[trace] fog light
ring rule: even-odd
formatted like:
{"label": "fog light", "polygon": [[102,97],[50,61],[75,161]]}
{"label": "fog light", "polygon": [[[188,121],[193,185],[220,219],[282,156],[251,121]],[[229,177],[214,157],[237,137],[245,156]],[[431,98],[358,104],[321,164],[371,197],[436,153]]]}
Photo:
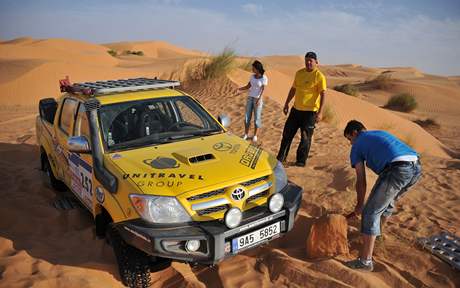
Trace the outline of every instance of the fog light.
{"label": "fog light", "polygon": [[237,227],[240,223],[242,219],[242,213],[238,208],[234,207],[233,207],[226,212],[224,220],[227,227],[231,229]]}
{"label": "fog light", "polygon": [[188,252],[196,252],[200,247],[200,241],[198,240],[188,240],[186,243],[185,247]]}
{"label": "fog light", "polygon": [[279,193],[276,193],[270,197],[269,204],[269,210],[273,213],[279,212],[283,206],[284,204],[284,199],[283,195]]}

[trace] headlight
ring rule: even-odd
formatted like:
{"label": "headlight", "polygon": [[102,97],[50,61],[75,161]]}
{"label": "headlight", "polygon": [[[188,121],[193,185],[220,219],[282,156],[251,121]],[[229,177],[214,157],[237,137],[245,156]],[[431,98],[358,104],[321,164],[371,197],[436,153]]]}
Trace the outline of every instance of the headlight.
{"label": "headlight", "polygon": [[279,193],[276,193],[272,195],[269,200],[269,210],[273,213],[279,212],[283,206],[284,204],[284,199],[283,195]]}
{"label": "headlight", "polygon": [[282,164],[278,161],[276,166],[274,170],[275,179],[275,193],[277,193],[281,191],[287,184],[287,177],[286,173]]}
{"label": "headlight", "polygon": [[141,217],[145,220],[149,222],[156,223],[176,223],[187,222],[192,220],[191,218],[182,206],[175,197],[156,196],[144,195],[131,194],[129,195],[131,202],[133,206]]}
{"label": "headlight", "polygon": [[225,223],[228,228],[232,229],[236,227],[241,223],[242,217],[242,213],[238,208],[234,207],[227,211],[225,215],[224,220]]}

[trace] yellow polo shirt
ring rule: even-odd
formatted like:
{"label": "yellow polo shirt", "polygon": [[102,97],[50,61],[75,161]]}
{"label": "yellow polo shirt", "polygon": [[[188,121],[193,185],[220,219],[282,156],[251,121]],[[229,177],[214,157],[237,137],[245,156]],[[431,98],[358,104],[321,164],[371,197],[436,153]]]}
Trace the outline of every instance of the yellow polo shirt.
{"label": "yellow polo shirt", "polygon": [[318,111],[321,105],[320,100],[320,93],[326,90],[326,79],[324,75],[317,69],[309,72],[304,68],[296,72],[294,82],[292,86],[296,89],[295,96],[294,109],[302,111]]}

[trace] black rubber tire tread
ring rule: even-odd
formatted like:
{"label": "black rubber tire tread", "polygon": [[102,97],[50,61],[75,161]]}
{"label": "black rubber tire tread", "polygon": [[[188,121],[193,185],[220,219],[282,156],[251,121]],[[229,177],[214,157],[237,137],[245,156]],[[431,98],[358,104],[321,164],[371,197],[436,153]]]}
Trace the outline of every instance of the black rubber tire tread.
{"label": "black rubber tire tread", "polygon": [[114,227],[110,226],[108,228],[108,237],[114,251],[117,260],[120,276],[123,284],[131,288],[146,288],[150,286],[151,282],[150,273],[149,256],[145,253],[127,244],[121,237]]}
{"label": "black rubber tire tread", "polygon": [[58,191],[66,191],[67,189],[66,185],[61,181],[56,178],[53,172],[48,159],[46,157],[44,165],[44,172],[46,173],[49,180],[50,184],[52,188]]}

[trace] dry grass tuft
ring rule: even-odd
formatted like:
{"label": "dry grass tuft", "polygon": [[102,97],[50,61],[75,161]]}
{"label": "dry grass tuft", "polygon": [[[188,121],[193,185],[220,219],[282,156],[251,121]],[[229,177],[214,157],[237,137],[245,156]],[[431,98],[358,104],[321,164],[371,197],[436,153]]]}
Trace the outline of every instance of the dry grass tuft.
{"label": "dry grass tuft", "polygon": [[351,84],[345,84],[341,85],[338,85],[333,88],[335,90],[346,94],[351,96],[355,96],[355,97],[359,95],[359,90],[355,85]]}
{"label": "dry grass tuft", "polygon": [[114,57],[115,57],[119,54],[116,53],[118,52],[112,49],[110,50],[108,50],[107,53]]}
{"label": "dry grass tuft", "polygon": [[328,105],[327,105],[323,108],[322,115],[322,121],[332,125],[335,126],[337,126],[338,122],[335,111]]}
{"label": "dry grass tuft", "polygon": [[440,128],[440,124],[435,120],[430,118],[428,118],[424,120],[420,119],[414,120],[414,122],[424,128]]}
{"label": "dry grass tuft", "polygon": [[124,50],[122,53],[122,55],[129,55],[144,56],[144,52],[142,51],[136,51],[128,50]]}
{"label": "dry grass tuft", "polygon": [[388,101],[384,107],[390,109],[403,112],[410,112],[416,109],[417,105],[418,105],[416,101],[414,96],[408,93],[401,93],[399,94],[393,95]]}
{"label": "dry grass tuft", "polygon": [[236,54],[233,48],[226,47],[220,54],[213,56],[209,58],[203,59],[197,62],[193,65],[189,65],[186,70],[187,78],[189,80],[205,80],[216,79],[225,76],[229,71],[235,67]]}

